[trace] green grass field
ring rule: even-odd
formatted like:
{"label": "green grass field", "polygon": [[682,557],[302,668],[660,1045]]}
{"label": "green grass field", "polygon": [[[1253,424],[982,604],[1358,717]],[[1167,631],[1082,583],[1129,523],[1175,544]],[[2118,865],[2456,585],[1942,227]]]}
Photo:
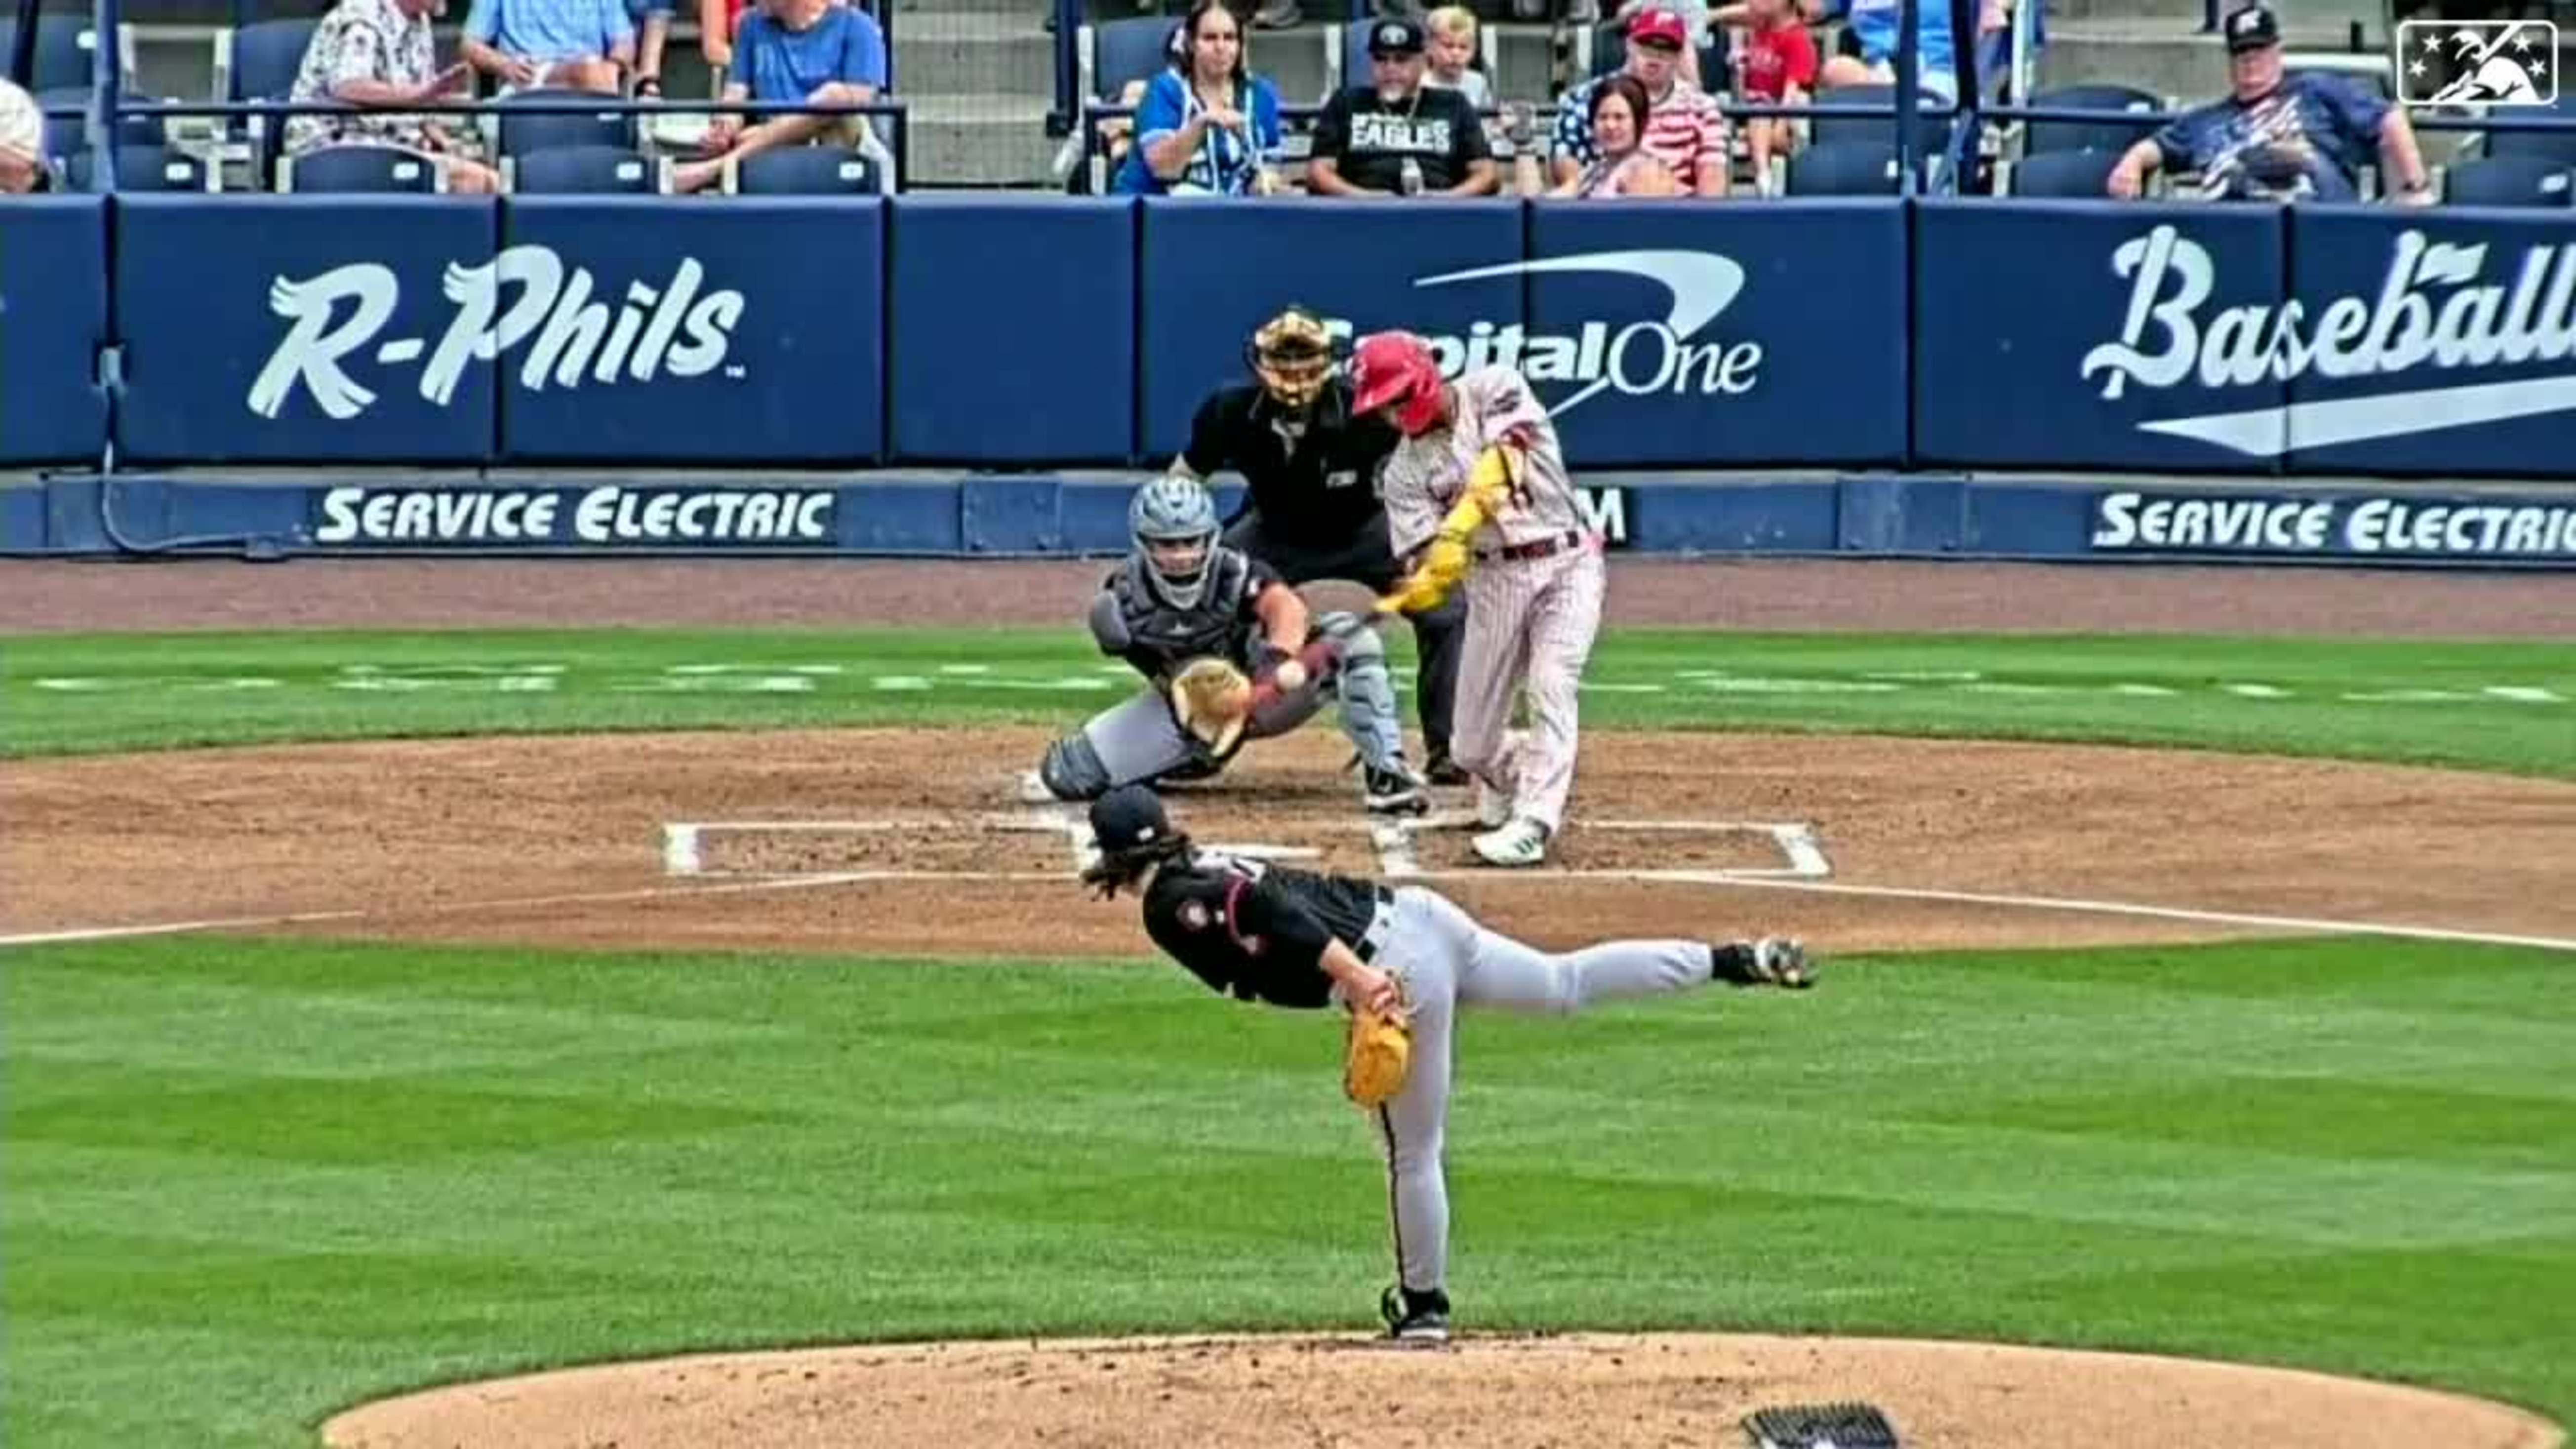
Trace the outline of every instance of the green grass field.
{"label": "green grass field", "polygon": [[[184,937],[11,949],[0,961],[6,1048],[0,1251],[9,1445],[305,1447],[330,1411],[398,1389],[553,1364],[717,1347],[933,1336],[1369,1326],[1385,1265],[1382,1174],[1314,1018],[1215,1005],[1178,969],[1144,960],[959,962],[589,954]],[[2206,947],[1836,959],[1813,994],[1710,993],[1551,1023],[1480,1017],[1451,1124],[1457,1291],[1465,1329],[1695,1327],[1989,1337],[2278,1362],[2459,1388],[2576,1422],[2567,1304],[2576,1302],[2576,958],[2546,951],[2343,940]],[[1059,637],[1028,634],[538,634],[87,637],[0,640],[0,711],[11,756],[406,734],[1071,719],[1122,687]],[[1784,728],[2113,740],[2430,763],[2576,779],[2576,658],[2551,646],[2247,640],[1741,637],[1662,633],[1611,640],[1594,676],[1597,727]]]}

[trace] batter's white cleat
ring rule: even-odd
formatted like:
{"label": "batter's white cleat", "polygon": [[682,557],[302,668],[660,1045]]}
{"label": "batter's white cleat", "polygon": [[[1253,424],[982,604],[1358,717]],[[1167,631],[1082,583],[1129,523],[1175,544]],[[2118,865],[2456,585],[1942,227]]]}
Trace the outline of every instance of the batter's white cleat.
{"label": "batter's white cleat", "polygon": [[1475,854],[1488,864],[1503,867],[1528,867],[1544,862],[1549,834],[1548,828],[1538,820],[1522,816],[1512,820],[1500,828],[1474,837],[1472,844]]}
{"label": "batter's white cleat", "polygon": [[1476,823],[1488,831],[1498,830],[1509,823],[1512,817],[1513,799],[1509,794],[1479,780],[1476,791]]}

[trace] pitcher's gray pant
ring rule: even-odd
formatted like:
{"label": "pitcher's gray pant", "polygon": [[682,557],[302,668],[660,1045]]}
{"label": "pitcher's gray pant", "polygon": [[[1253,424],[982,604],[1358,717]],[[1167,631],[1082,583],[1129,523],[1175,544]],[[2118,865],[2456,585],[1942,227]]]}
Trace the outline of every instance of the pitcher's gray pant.
{"label": "pitcher's gray pant", "polygon": [[1392,906],[1382,908],[1372,966],[1402,979],[1412,1011],[1414,1045],[1405,1089],[1372,1114],[1372,1127],[1388,1163],[1395,1253],[1403,1286],[1419,1292],[1445,1288],[1449,1223],[1443,1155],[1456,1009],[1464,1006],[1568,1016],[1595,1002],[1678,992],[1712,982],[1715,962],[1707,942],[1676,939],[1610,941],[1562,954],[1548,954],[1483,926],[1451,901],[1425,888],[1398,888]]}

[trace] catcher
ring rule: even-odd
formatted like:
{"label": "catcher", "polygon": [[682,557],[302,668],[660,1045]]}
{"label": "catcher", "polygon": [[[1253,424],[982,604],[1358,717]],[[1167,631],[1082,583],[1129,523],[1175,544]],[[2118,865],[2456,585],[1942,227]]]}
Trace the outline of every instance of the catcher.
{"label": "catcher", "polygon": [[1424,787],[1404,761],[1400,720],[1380,638],[1353,614],[1329,613],[1311,619],[1302,598],[1269,566],[1221,543],[1214,497],[1195,479],[1165,474],[1143,485],[1130,503],[1129,526],[1135,545],[1093,599],[1088,624],[1101,652],[1122,658],[1150,682],[1152,689],[1111,708],[1047,748],[1037,773],[1046,791],[1058,800],[1091,800],[1122,784],[1205,777],[1221,771],[1246,741],[1288,734],[1315,716],[1330,691],[1339,704],[1342,728],[1364,760],[1362,803],[1373,813],[1420,813],[1429,807]]}
{"label": "catcher", "polygon": [[1131,785],[1096,800],[1088,815],[1098,855],[1080,879],[1107,900],[1126,888],[1139,893],[1147,936],[1216,992],[1294,1010],[1340,1006],[1348,1013],[1343,1090],[1370,1115],[1391,1177],[1392,1226],[1398,1282],[1382,1296],[1381,1311],[1393,1339],[1438,1342],[1448,1338],[1450,1305],[1446,1292],[1448,1216],[1443,1157],[1455,1008],[1462,1006],[1569,1015],[1596,1003],[1718,984],[1804,988],[1814,979],[1797,939],[1612,941],[1553,955],[1493,931],[1431,889],[1291,869],[1197,849],[1150,789]]}

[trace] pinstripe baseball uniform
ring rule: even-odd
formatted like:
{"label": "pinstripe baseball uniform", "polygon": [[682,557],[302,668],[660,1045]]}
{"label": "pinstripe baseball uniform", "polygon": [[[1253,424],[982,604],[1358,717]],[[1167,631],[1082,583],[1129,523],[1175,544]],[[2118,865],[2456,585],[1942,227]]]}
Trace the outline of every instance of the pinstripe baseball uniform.
{"label": "pinstripe baseball uniform", "polygon": [[[1547,412],[1518,370],[1498,366],[1470,371],[1450,385],[1452,415],[1446,425],[1401,441],[1382,470],[1381,485],[1394,547],[1403,555],[1428,544],[1461,494],[1476,458],[1489,446],[1513,444],[1513,481],[1507,499],[1469,540],[1472,561],[1465,578],[1469,619],[1460,660],[1452,738],[1453,759],[1488,786],[1511,797],[1514,817],[1536,820],[1554,834],[1563,821],[1579,748],[1577,687],[1595,640],[1607,580],[1600,539],[1587,525]],[[1531,724],[1526,733],[1508,730],[1515,704],[1526,689]]]}

